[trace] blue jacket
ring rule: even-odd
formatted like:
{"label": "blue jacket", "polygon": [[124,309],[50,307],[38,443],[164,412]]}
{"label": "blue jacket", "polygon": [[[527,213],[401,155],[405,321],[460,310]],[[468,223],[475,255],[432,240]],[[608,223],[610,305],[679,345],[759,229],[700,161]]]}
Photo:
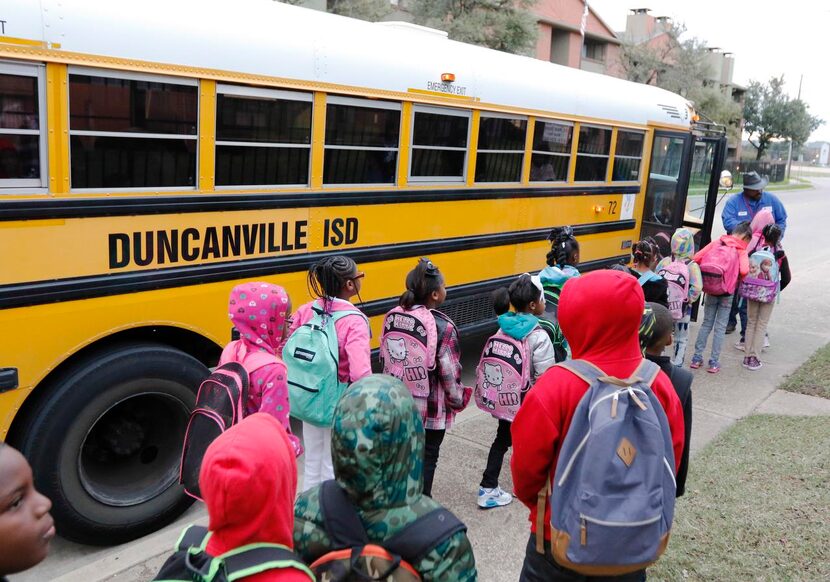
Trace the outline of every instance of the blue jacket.
{"label": "blue jacket", "polygon": [[744,196],[743,192],[735,194],[728,199],[722,212],[722,219],[725,230],[729,235],[739,222],[750,221],[758,211],[765,207],[770,207],[776,223],[782,230],[782,236],[786,229],[787,213],[779,198],[771,193],[764,191],[758,201],[751,201]]}

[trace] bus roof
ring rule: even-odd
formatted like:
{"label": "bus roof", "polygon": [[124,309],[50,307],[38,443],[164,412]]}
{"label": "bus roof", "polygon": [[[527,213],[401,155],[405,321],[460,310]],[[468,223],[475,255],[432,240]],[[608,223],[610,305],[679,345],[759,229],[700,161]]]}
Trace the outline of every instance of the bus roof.
{"label": "bus roof", "polygon": [[[107,66],[117,67],[117,59],[144,61],[254,75],[287,78],[312,83],[323,83],[393,92],[428,91],[461,95],[488,104],[639,125],[650,123],[689,127],[691,114],[685,98],[658,88],[450,40],[441,32],[410,25],[367,22],[266,0],[135,0],[131,2],[102,2],[98,0],[11,0],[5,12],[5,34],[9,37],[37,40],[70,52],[110,57]],[[440,82],[442,73],[455,74],[454,84]]]}

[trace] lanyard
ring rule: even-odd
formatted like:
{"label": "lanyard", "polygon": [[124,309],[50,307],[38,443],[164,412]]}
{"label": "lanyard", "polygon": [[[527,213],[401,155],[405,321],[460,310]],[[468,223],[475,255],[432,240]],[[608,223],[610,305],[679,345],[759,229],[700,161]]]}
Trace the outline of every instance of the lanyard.
{"label": "lanyard", "polygon": [[[756,211],[753,211],[749,203],[746,198],[742,192],[741,197],[745,206],[747,209],[751,219],[755,217]],[[760,198],[759,201],[760,203]]]}

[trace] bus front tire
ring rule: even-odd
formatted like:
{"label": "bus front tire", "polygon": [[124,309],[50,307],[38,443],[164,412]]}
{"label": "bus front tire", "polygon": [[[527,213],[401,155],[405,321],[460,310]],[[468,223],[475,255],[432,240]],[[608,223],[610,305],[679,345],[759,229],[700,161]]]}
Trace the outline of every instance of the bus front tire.
{"label": "bus front tire", "polygon": [[192,503],[178,483],[179,461],[186,424],[195,399],[195,391],[209,372],[202,363],[184,352],[161,344],[143,343],[112,347],[84,357],[53,381],[29,415],[21,442],[22,451],[31,463],[37,488],[53,501],[52,513],[59,535],[76,542],[100,545],[123,543],[151,532],[172,521]]}

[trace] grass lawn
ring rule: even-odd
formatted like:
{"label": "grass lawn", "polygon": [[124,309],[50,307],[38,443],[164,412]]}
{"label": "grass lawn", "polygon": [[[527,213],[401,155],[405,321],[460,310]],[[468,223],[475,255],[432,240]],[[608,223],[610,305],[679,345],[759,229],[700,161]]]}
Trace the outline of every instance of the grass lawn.
{"label": "grass lawn", "polygon": [[830,399],[830,343],[816,351],[811,358],[790,376],[780,387],[781,389],[808,395],[821,397]]}
{"label": "grass lawn", "polygon": [[739,421],[692,459],[685,497],[678,500],[671,540],[667,552],[655,566],[649,569],[648,581],[807,581],[830,580],[830,421],[824,417],[792,417],[757,415]]}

